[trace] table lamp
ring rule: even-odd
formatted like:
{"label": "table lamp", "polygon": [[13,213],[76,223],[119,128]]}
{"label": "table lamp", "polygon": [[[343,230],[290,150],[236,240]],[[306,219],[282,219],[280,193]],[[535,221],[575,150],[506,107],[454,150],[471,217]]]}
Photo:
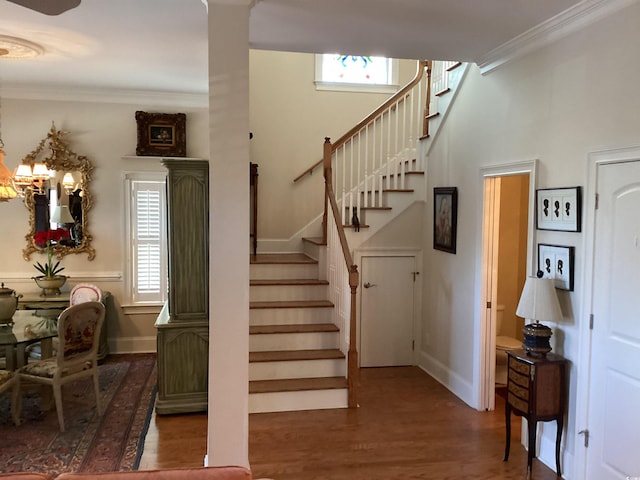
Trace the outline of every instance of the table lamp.
{"label": "table lamp", "polygon": [[538,322],[542,321],[557,322],[563,318],[558,298],[556,293],[554,280],[549,278],[543,278],[543,273],[538,270],[537,277],[527,277],[516,312],[517,316],[534,321],[523,327],[523,348],[528,355],[532,356],[543,357],[552,350],[549,341],[553,331],[548,327]]}

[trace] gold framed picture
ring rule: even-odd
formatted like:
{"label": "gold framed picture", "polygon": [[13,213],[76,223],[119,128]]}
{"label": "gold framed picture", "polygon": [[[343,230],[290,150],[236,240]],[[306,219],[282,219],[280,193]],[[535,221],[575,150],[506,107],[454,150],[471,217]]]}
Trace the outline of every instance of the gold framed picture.
{"label": "gold framed picture", "polygon": [[137,124],[137,142],[136,155],[145,156],[186,157],[186,114],[182,113],[171,114],[161,113],[152,113],[141,111],[136,111],[135,116]]}

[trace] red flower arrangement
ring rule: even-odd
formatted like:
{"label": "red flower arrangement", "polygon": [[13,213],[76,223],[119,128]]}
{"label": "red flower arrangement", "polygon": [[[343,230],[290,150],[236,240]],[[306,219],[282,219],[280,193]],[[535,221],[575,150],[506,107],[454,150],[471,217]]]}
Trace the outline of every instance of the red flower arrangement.
{"label": "red flower arrangement", "polygon": [[69,231],[58,227],[58,229],[48,229],[50,230],[36,232],[34,239],[35,244],[40,247],[46,247],[47,255],[47,263],[43,265],[39,262],[33,265],[44,277],[53,277],[63,270],[64,270],[64,267],[59,267],[60,261],[57,261],[54,266],[52,259],[53,253],[51,248],[52,244],[58,244],[61,240],[69,238]]}

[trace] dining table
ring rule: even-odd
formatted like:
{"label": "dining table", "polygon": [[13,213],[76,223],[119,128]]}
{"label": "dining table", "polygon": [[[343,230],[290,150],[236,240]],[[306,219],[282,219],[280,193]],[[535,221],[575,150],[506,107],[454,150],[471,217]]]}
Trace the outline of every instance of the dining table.
{"label": "dining table", "polygon": [[11,321],[0,325],[0,352],[4,352],[7,370],[13,371],[18,369],[26,363],[26,350],[29,345],[36,343],[41,343],[42,358],[52,357],[53,351],[53,338],[58,337],[57,326],[57,318],[41,314],[39,310],[16,310],[12,317]]}

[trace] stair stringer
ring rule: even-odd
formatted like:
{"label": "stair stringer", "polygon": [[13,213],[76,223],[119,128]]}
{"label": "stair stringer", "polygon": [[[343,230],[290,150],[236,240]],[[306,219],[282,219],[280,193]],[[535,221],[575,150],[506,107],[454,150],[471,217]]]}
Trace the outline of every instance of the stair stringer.
{"label": "stair stringer", "polygon": [[438,115],[429,119],[429,136],[419,140],[418,151],[421,156],[422,164],[426,169],[429,152],[433,143],[437,137],[442,125],[446,121],[451,106],[454,102],[460,87],[470,67],[470,63],[464,63],[453,69],[449,73],[448,82],[449,92],[439,97],[438,106]]}
{"label": "stair stringer", "polygon": [[390,222],[401,214],[414,203],[426,201],[426,178],[423,175],[407,176],[407,189],[413,190],[413,192],[384,192],[386,206],[391,207],[391,210],[364,210],[364,214],[361,223],[365,223],[368,227],[356,232],[351,228],[345,229],[349,249],[353,252],[362,244],[381,230]]}

